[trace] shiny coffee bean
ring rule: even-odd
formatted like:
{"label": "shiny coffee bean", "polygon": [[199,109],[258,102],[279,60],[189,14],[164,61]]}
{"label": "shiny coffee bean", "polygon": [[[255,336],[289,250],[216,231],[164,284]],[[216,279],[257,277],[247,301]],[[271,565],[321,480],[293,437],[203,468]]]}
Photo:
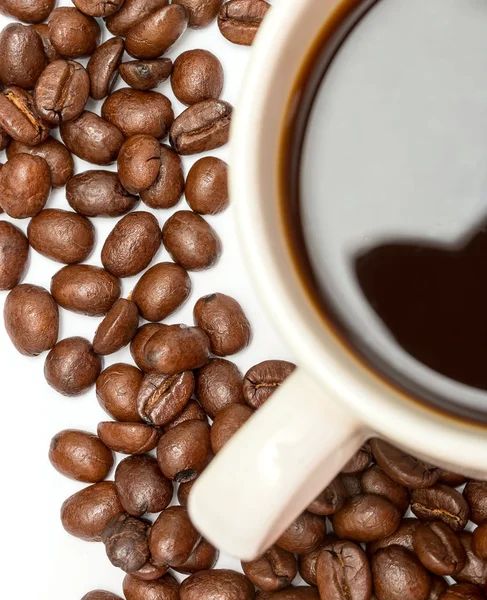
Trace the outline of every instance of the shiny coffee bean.
{"label": "shiny coffee bean", "polygon": [[458,582],[465,582],[484,587],[487,583],[487,561],[486,561],[479,557],[473,552],[472,543],[473,534],[469,531],[461,531],[458,535],[466,554],[466,559],[465,564],[461,570],[453,575],[453,578]]}
{"label": "shiny coffee bean", "polygon": [[308,507],[307,510],[311,513],[324,516],[333,514],[341,509],[347,497],[347,493],[344,484],[338,476],[326,487]]}
{"label": "shiny coffee bean", "polygon": [[169,423],[164,427],[164,431],[167,432],[172,429],[173,429],[182,423],[193,420],[201,421],[208,424],[208,419],[205,413],[199,404],[199,403],[194,400],[190,400],[187,404],[185,408]]}
{"label": "shiny coffee bean", "polygon": [[26,154],[20,154],[15,156],[4,165],[0,172],[0,206],[11,218],[20,219],[32,217],[38,214],[44,207],[50,194],[51,186],[51,173],[48,164],[43,158]]}
{"label": "shiny coffee bean", "polygon": [[44,288],[28,284],[22,284],[13,288],[7,296],[4,307],[4,323],[6,331],[15,347],[22,354],[28,356],[36,356],[52,348],[57,343],[59,327],[59,318],[58,307],[52,296]]}
{"label": "shiny coffee bean", "polygon": [[121,64],[119,69],[121,77],[131,88],[142,91],[148,91],[156,88],[159,84],[168,79],[172,72],[173,65],[171,59],[167,58],[158,58],[158,59],[142,61],[138,60],[129,61]]}
{"label": "shiny coffee bean", "polygon": [[66,264],[74,264],[86,260],[92,252],[95,242],[95,229],[92,223],[85,217],[73,212],[56,209],[44,209],[30,221],[27,232],[30,245],[39,253],[53,260]]}
{"label": "shiny coffee bean", "polygon": [[66,197],[71,207],[80,214],[90,217],[119,217],[131,211],[136,205],[138,201],[137,197],[128,193],[122,186],[116,173],[100,170],[91,170],[74,176],[66,185]]}
{"label": "shiny coffee bean", "polygon": [[395,532],[374,542],[367,544],[367,551],[370,556],[380,549],[395,545],[399,545],[414,553],[414,534],[421,524],[420,520],[413,518],[404,518]]}
{"label": "shiny coffee bean", "polygon": [[173,506],[163,511],[154,523],[151,529],[149,537],[149,544],[152,560],[157,565],[167,565],[176,567],[185,563],[189,558],[191,554],[202,537],[192,524],[186,509],[180,506]]}
{"label": "shiny coffee bean", "polygon": [[188,16],[188,26],[192,28],[197,29],[208,26],[212,21],[216,19],[219,10],[224,0],[173,0],[173,4],[177,4],[182,6],[186,9]]}
{"label": "shiny coffee bean", "polygon": [[2,151],[6,149],[11,143],[11,139],[7,132],[0,128],[0,151]]}
{"label": "shiny coffee bean", "polygon": [[147,189],[142,191],[140,195],[143,202],[148,206],[152,208],[171,208],[177,204],[182,197],[185,188],[184,173],[181,159],[178,154],[166,145],[160,145],[160,167],[158,175],[153,185]]}
{"label": "shiny coffee bean", "polygon": [[149,340],[155,333],[163,328],[163,325],[158,323],[147,323],[140,327],[133,339],[130,346],[130,351],[133,359],[140,369],[145,372],[151,372],[153,367],[149,364],[145,356],[145,348]]}
{"label": "shiny coffee bean", "polygon": [[73,4],[83,13],[94,17],[107,17],[117,12],[123,6],[124,0],[73,0]]}
{"label": "shiny coffee bean", "polygon": [[335,533],[340,538],[364,543],[378,540],[392,534],[398,528],[401,518],[401,513],[390,501],[383,497],[369,494],[365,494],[347,500],[342,508],[333,515],[332,520]]}
{"label": "shiny coffee bean", "polygon": [[121,514],[112,519],[102,533],[102,538],[108,558],[113,565],[128,573],[137,571],[145,565],[150,558],[150,553],[147,540],[149,526],[146,522],[126,514]]}
{"label": "shiny coffee bean", "polygon": [[6,221],[0,221],[0,290],[11,290],[20,283],[26,271],[29,257],[29,244],[27,238],[21,230],[12,224]]}
{"label": "shiny coffee bean", "polygon": [[361,483],[364,493],[377,495],[386,497],[391,503],[395,505],[403,515],[409,506],[409,493],[407,488],[399,484],[392,479],[377,465],[374,465],[363,473]]}
{"label": "shiny coffee bean", "polygon": [[165,566],[161,567],[156,566],[149,560],[142,568],[135,572],[130,574],[135,578],[145,581],[152,581],[157,580],[161,578],[166,574],[170,567]]}
{"label": "shiny coffee bean", "polygon": [[106,314],[120,296],[120,283],[118,279],[100,267],[82,264],[84,265],[70,265],[63,268],[54,275],[51,282],[51,292],[57,303],[67,310],[74,312],[91,316],[102,316]]}
{"label": "shiny coffee bean", "polygon": [[69,497],[63,504],[61,508],[61,521],[64,528],[68,533],[83,540],[95,542],[100,541],[103,531],[112,519],[123,512],[123,508],[119,501],[114,482],[104,481],[85,488]]}
{"label": "shiny coffee bean", "polygon": [[129,455],[144,454],[152,450],[156,447],[159,440],[159,432],[151,426],[139,423],[119,422],[101,422],[98,426],[97,433],[101,440],[110,448],[116,452]]}
{"label": "shiny coffee bean", "polygon": [[7,157],[9,160],[18,154],[23,153],[41,157],[48,163],[51,173],[51,181],[53,189],[65,186],[74,174],[74,163],[72,155],[65,145],[52,137],[48,137],[45,141],[36,146],[32,146],[16,141],[12,141],[9,145],[7,151]]}
{"label": "shiny coffee bean", "polygon": [[180,600],[209,600],[212,598],[224,600],[253,600],[254,596],[254,588],[250,581],[242,574],[237,572],[225,569],[214,569],[216,570],[201,571],[192,575],[185,580],[181,586],[180,595]]}
{"label": "shiny coffee bean", "polygon": [[167,97],[157,92],[148,91],[144,92],[128,88],[123,88],[111,94],[104,102],[101,113],[103,118],[116,127],[127,137],[142,134],[152,136],[159,140],[166,137],[174,119],[171,103]]}
{"label": "shiny coffee bean", "polygon": [[169,5],[169,0],[126,0],[118,11],[106,18],[106,24],[109,31],[114,35],[126,37],[130,30],[149,16],[161,8]]}
{"label": "shiny coffee bean", "polygon": [[196,396],[208,416],[213,420],[219,411],[229,405],[236,404],[244,404],[244,400],[242,392],[242,383],[243,379],[242,374],[235,364],[227,360],[219,358],[213,358],[205,365],[196,371]]}
{"label": "shiny coffee bean", "polygon": [[[43,45],[45,55],[48,63],[55,62],[53,61],[62,59],[62,57],[54,47],[52,43],[50,38],[49,27],[47,23],[39,23],[30,26],[36,31],[40,37]],[[53,0],[53,4],[56,2]]]}
{"label": "shiny coffee bean", "polygon": [[143,190],[149,188],[155,181],[159,173],[160,167],[160,145],[157,139],[151,136],[138,134],[127,139],[120,151],[118,157],[118,175],[123,186],[129,193],[138,194]]}
{"label": "shiny coffee bean", "polygon": [[96,353],[102,355],[108,355],[114,353],[128,345],[136,334],[139,323],[139,314],[136,304],[130,300],[119,298],[114,304],[108,312],[96,331],[93,342],[93,346]]}
{"label": "shiny coffee bean", "polygon": [[249,407],[242,404],[230,404],[219,411],[214,420],[211,429],[211,445],[214,453],[217,454],[225,445],[247,421],[253,415],[254,411]]}
{"label": "shiny coffee bean", "polygon": [[279,538],[276,543],[278,547],[298,555],[307,553],[321,545],[325,538],[327,530],[326,519],[305,511],[298,517],[294,521]]}
{"label": "shiny coffee bean", "polygon": [[442,577],[433,575],[429,578],[431,578],[431,586],[430,595],[427,600],[441,600],[441,599],[448,588],[448,584],[446,580]]}
{"label": "shiny coffee bean", "polygon": [[285,379],[295,370],[296,366],[292,363],[286,361],[274,360],[268,360],[260,363],[250,368],[244,376],[243,392],[245,399],[250,406],[256,409],[263,405],[276,389],[281,386]]}
{"label": "shiny coffee bean", "polygon": [[297,574],[297,564],[294,555],[276,546],[272,546],[262,557],[250,562],[241,562],[242,568],[245,574],[252,583],[261,590],[271,592],[286,588],[292,583]]}
{"label": "shiny coffee bean", "polygon": [[479,525],[485,521],[487,521],[487,482],[470,480],[465,487],[463,494],[469,505],[470,509],[470,517],[473,522]]}
{"label": "shiny coffee bean", "polygon": [[291,586],[289,588],[275,592],[266,592],[258,591],[255,597],[255,600],[320,600],[317,589],[305,586]]}
{"label": "shiny coffee bean", "polygon": [[448,485],[452,487],[459,487],[467,482],[467,477],[461,474],[456,473],[439,468],[439,482]]}
{"label": "shiny coffee bean", "polygon": [[174,149],[181,155],[189,155],[212,150],[225,145],[228,141],[233,107],[227,102],[220,100],[208,100],[193,105],[188,108],[175,119],[170,130],[170,142]]}
{"label": "shiny coffee bean", "polygon": [[124,578],[123,585],[123,590],[126,600],[179,600],[179,583],[172,575],[168,574],[158,579],[151,581],[145,581],[138,578],[133,574],[129,574]]}
{"label": "shiny coffee bean", "polygon": [[411,492],[411,508],[413,513],[420,519],[424,521],[433,521],[438,519],[444,522],[457,532],[462,531],[465,527],[469,519],[470,510],[466,501],[459,491],[443,484],[437,484],[429,488],[416,490]]}
{"label": "shiny coffee bean", "polygon": [[117,363],[106,368],[99,376],[96,383],[96,393],[98,401],[102,407],[110,416],[119,421],[136,423],[141,420],[138,413],[137,404],[137,397],[139,389],[143,379],[143,373],[138,369],[132,365],[121,363]]}
{"label": "shiny coffee bean", "polygon": [[84,67],[76,61],[70,60],[60,60],[51,63],[46,67],[38,79],[35,88],[35,101],[37,110],[40,116],[46,121],[57,125],[74,119],[82,113],[89,97],[90,85],[90,78]]}
{"label": "shiny coffee bean", "polygon": [[316,548],[308,552],[298,556],[298,563],[299,573],[305,582],[312,586],[318,586],[316,570],[317,561],[324,547],[332,544],[338,542],[338,538],[332,534],[328,534],[324,539],[324,541]]}
{"label": "shiny coffee bean", "polygon": [[155,426],[162,426],[171,422],[185,407],[190,399],[194,389],[194,377],[191,371],[181,373],[171,376],[154,373],[148,373],[144,378],[140,387],[137,399],[138,408],[140,417],[146,422]]}
{"label": "shiny coffee bean", "polygon": [[215,293],[199,299],[194,308],[194,323],[205,332],[210,340],[211,352],[217,356],[225,356],[237,353],[249,345],[251,338],[251,326],[240,304],[233,298],[221,293]]}
{"label": "shiny coffee bean", "polygon": [[48,22],[51,41],[56,50],[64,57],[74,59],[89,56],[94,52],[99,43],[101,35],[100,27],[97,22],[93,17],[85,15],[74,7],[58,7],[51,14]]}
{"label": "shiny coffee bean", "polygon": [[171,83],[173,91],[178,100],[188,106],[207,100],[219,98],[223,89],[224,77],[223,67],[217,57],[207,50],[190,50],[181,54],[174,63],[173,70],[171,77]]}
{"label": "shiny coffee bean", "polygon": [[13,85],[29,90],[33,89],[46,64],[46,58],[41,38],[33,28],[18,23],[10,23],[0,33],[0,53],[2,57],[0,64],[0,82],[4,85]]}
{"label": "shiny coffee bean", "polygon": [[114,457],[112,451],[95,435],[85,431],[68,429],[58,433],[52,438],[49,451],[49,460],[56,470],[65,476],[75,480],[90,483],[96,483],[104,480],[110,472],[114,463]]}
{"label": "shiny coffee bean", "polygon": [[180,573],[189,575],[200,571],[212,569],[215,565],[219,556],[219,551],[206,540],[202,538],[193,551],[185,563],[177,567],[173,567],[174,570]]}
{"label": "shiny coffee bean", "polygon": [[0,127],[13,139],[29,145],[36,145],[46,140],[49,135],[49,127],[47,123],[42,120],[36,109],[33,96],[28,92],[16,86],[11,86],[5,88],[0,95]]}
{"label": "shiny coffee bean", "polygon": [[205,469],[212,457],[210,442],[210,428],[206,422],[198,420],[191,420],[183,422],[166,432],[159,441],[157,449],[157,458],[160,469],[166,477],[179,483],[193,480]]}
{"label": "shiny coffee bean", "polygon": [[372,457],[370,447],[368,444],[364,444],[352,457],[346,464],[342,469],[342,473],[348,474],[351,473],[357,473],[365,471],[370,465],[372,461]]}
{"label": "shiny coffee bean", "polygon": [[97,48],[92,55],[86,68],[90,78],[90,96],[95,100],[102,100],[110,94],[117,81],[119,72],[118,70],[121,63],[124,50],[124,41],[120,38],[111,38]]}
{"label": "shiny coffee bean", "polygon": [[487,523],[483,523],[473,531],[472,544],[472,549],[475,555],[485,561],[487,561]]}
{"label": "shiny coffee bean", "polygon": [[127,35],[126,42],[126,49],[129,54],[135,58],[146,60],[159,58],[163,54],[179,39],[186,29],[187,25],[187,14],[183,7],[176,5],[171,5],[162,8],[153,13],[140,23],[131,29]]}
{"label": "shiny coffee bean", "polygon": [[161,472],[156,459],[149,455],[137,455],[128,457],[121,461],[116,470],[115,477],[115,483],[120,500],[126,512],[133,516],[140,517],[147,513],[158,513],[165,509],[171,502],[173,494],[173,485]]}
{"label": "shiny coffee bean", "polygon": [[129,277],[135,275],[143,270],[149,265],[161,244],[161,232],[157,219],[150,213],[142,211],[131,213],[122,218],[115,226],[107,238],[101,252],[101,259],[106,271],[117,277]]}
{"label": "shiny coffee bean", "polygon": [[235,44],[244,45],[251,45],[266,14],[270,7],[270,4],[264,0],[231,0],[223,5],[220,10],[218,16],[218,25],[220,30],[224,37]]}
{"label": "shiny coffee bean", "polygon": [[414,549],[417,556],[424,566],[430,571],[438,575],[449,576],[461,570],[465,564],[466,558],[466,553],[457,535],[444,523],[440,521],[432,521],[434,522],[421,524],[415,531],[413,538]]}
{"label": "shiny coffee bean", "polygon": [[119,596],[113,593],[103,590],[94,590],[89,592],[83,596],[81,600],[122,600]]}
{"label": "shiny coffee bean", "polygon": [[187,270],[196,271],[210,268],[217,262],[222,252],[221,241],[214,229],[199,215],[190,211],[178,211],[167,220],[162,231],[164,245],[174,261]]}
{"label": "shiny coffee bean", "polygon": [[221,159],[214,157],[206,157],[199,160],[193,165],[188,174],[185,191],[186,195],[186,199],[191,209],[195,212],[204,215],[212,215],[220,213],[228,207],[229,203],[228,180],[228,165]]}
{"label": "shiny coffee bean", "polygon": [[44,374],[48,384],[61,394],[67,396],[77,396],[82,394],[95,384],[102,369],[102,358],[95,353],[89,341],[81,337],[70,337],[58,342],[49,353],[45,361]]}
{"label": "shiny coffee bean", "polygon": [[440,595],[440,600],[483,600],[484,596],[483,591],[478,587],[468,583],[463,583],[459,584],[455,584],[449,587],[447,591],[441,596]]}
{"label": "shiny coffee bean", "polygon": [[372,558],[372,574],[375,594],[378,600],[413,600],[428,600],[431,588],[431,580],[426,570],[412,553],[399,546],[393,546],[379,550]]}
{"label": "shiny coffee bean", "polygon": [[361,474],[341,474],[338,476],[343,485],[346,491],[346,497],[349,498],[362,494],[361,478]]}
{"label": "shiny coffee bean", "polygon": [[28,23],[39,23],[45,20],[50,14],[54,8],[57,0],[0,0],[0,13]]}

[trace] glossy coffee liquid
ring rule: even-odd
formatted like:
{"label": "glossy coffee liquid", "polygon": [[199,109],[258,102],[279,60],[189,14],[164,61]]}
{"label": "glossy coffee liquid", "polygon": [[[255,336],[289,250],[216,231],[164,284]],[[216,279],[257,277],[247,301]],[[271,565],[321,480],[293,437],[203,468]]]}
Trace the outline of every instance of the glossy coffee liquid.
{"label": "glossy coffee liquid", "polygon": [[409,393],[446,411],[487,423],[487,2],[483,0],[381,0],[369,3],[365,12],[347,33],[330,58],[330,39],[323,39],[322,50],[303,71],[293,129],[286,143],[285,175],[291,208],[288,224],[298,260],[324,312],[349,346],[382,376]]}

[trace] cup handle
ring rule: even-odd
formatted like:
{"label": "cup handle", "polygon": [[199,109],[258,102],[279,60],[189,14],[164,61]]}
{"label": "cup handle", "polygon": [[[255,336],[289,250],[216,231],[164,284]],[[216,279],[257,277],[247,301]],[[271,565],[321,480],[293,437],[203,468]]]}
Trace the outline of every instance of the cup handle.
{"label": "cup handle", "polygon": [[189,510],[192,521],[205,538],[217,547],[243,560],[252,560],[261,555],[272,545],[289,525],[316,497],[332,480],[367,438],[366,428],[332,392],[325,393],[306,371],[298,369],[288,379],[228,443],[196,482],[189,497]]}

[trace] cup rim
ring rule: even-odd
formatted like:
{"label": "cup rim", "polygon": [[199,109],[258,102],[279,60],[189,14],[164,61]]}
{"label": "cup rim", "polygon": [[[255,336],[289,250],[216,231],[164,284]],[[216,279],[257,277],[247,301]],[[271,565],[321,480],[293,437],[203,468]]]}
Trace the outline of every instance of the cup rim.
{"label": "cup rim", "polygon": [[[279,186],[279,156],[269,156],[269,132],[281,135],[294,81],[316,39],[308,38],[308,47],[296,48],[296,34],[302,23],[316,7],[316,0],[303,0],[299,3],[280,0],[269,12],[256,39],[232,125],[232,158],[230,172],[230,187],[239,238],[249,274],[257,290],[258,296],[277,328],[296,353],[299,361],[306,358],[306,368],[334,395],[338,395],[359,417],[372,435],[377,434],[413,451],[419,448],[422,456],[460,468],[468,468],[473,476],[487,475],[487,430],[482,424],[466,422],[417,402],[398,391],[370,371],[355,357],[344,350],[343,344],[329,330],[327,344],[323,343],[324,322],[318,315],[299,278],[289,252],[283,256],[276,252],[275,242],[276,226],[284,237],[283,221],[271,222],[264,208],[273,202],[275,218],[280,210],[277,191]],[[287,94],[271,102],[272,92],[282,79],[283,68],[289,70],[288,51],[299,52],[298,68],[288,78]],[[314,27],[319,31],[346,0],[321,0],[324,21]],[[321,321],[322,331],[318,332],[311,326]],[[284,263],[288,267],[284,278],[283,271]],[[268,196],[269,189],[273,190],[272,198]],[[356,5],[360,0],[348,0]]]}

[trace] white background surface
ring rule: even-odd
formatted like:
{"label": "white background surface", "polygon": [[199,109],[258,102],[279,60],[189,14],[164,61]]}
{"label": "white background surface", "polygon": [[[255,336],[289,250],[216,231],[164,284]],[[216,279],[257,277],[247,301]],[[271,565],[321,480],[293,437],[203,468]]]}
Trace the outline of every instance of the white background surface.
{"label": "white background surface", "polygon": [[[109,418],[97,403],[94,389],[79,398],[64,398],[48,386],[43,375],[45,355],[35,358],[26,358],[16,352],[4,330],[0,327],[2,431],[0,437],[0,466],[1,470],[0,511],[2,518],[2,598],[42,600],[78,600],[89,590],[101,588],[121,594],[123,573],[109,564],[102,543],[88,543],[69,536],[62,528],[59,518],[59,509],[64,499],[85,486],[63,477],[52,468],[47,457],[50,438],[64,428],[79,428],[95,432],[98,422]],[[192,309],[199,296],[217,291],[233,295],[242,304],[253,326],[254,336],[250,348],[233,358],[243,372],[259,361],[270,358],[293,359],[292,355],[270,324],[260,307],[245,269],[235,232],[231,207],[226,213],[207,219],[223,239],[223,254],[217,266],[207,272],[191,273],[193,290],[190,298],[184,306],[168,319],[169,323],[192,323]],[[223,63],[226,80],[222,98],[234,104],[238,101],[239,91],[250,49],[233,45],[223,38],[215,24],[201,31],[189,30],[167,55],[174,59],[183,51],[194,48],[206,48],[215,53]],[[91,340],[101,319],[76,315],[60,309],[60,338],[79,334]],[[31,251],[30,267],[24,281],[49,288],[51,278],[62,266]],[[98,237],[96,248],[88,263],[99,265],[101,246],[117,219],[94,219]],[[47,206],[69,209],[63,189],[53,192]],[[169,82],[165,82],[157,89],[171,98],[176,114],[184,108],[173,96]],[[105,366],[122,361],[132,362],[128,349],[106,358]],[[176,210],[188,208],[184,200],[171,211],[154,211],[161,225]],[[123,280],[123,294],[127,296],[138,278]],[[238,567],[238,562],[222,555],[219,566]],[[100,168],[76,159],[76,173],[91,168]],[[162,247],[152,264],[170,259]],[[184,158],[185,173],[200,156]],[[228,160],[227,147],[210,153]],[[25,232],[29,220],[15,221]],[[91,101],[87,108],[100,113],[101,102],[94,108]],[[2,311],[6,293],[0,291],[0,307]],[[69,0],[58,0],[58,6],[72,5]],[[0,25],[2,29],[9,21],[0,15]],[[136,210],[151,210],[141,203]],[[6,162],[5,153],[0,153],[0,162]],[[104,41],[111,35],[104,29]]]}

